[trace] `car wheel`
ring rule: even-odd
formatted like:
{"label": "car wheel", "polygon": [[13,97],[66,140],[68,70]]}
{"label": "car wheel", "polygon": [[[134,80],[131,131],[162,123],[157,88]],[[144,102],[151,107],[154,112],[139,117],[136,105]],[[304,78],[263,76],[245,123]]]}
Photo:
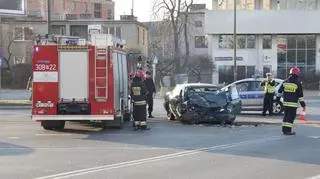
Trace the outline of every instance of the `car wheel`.
{"label": "car wheel", "polygon": [[283,111],[283,104],[279,101],[275,101],[273,104],[273,113],[276,114],[281,114]]}

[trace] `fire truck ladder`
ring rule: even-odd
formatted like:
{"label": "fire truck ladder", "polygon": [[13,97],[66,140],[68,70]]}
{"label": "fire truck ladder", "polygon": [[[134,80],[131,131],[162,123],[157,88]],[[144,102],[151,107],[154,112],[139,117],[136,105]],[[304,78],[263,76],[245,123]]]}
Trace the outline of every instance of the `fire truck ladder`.
{"label": "fire truck ladder", "polygon": [[96,46],[95,55],[95,99],[98,100],[103,101],[107,100],[108,96],[108,73],[107,56],[108,58],[107,48],[97,47]]}

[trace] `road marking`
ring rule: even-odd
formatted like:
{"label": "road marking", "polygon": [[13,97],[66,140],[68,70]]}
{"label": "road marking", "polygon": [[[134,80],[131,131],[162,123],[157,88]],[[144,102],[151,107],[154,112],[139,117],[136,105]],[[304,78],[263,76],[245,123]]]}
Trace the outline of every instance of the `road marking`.
{"label": "road marking", "polygon": [[[173,148],[167,148],[149,147],[130,147],[122,146],[124,147],[119,146],[117,147],[34,147],[31,149],[38,150],[64,150],[62,151],[69,150],[106,150],[170,150]],[[13,147],[7,148],[9,147],[0,147],[0,150],[4,150],[8,149],[13,150],[26,150],[26,148],[22,147]],[[178,149],[182,150],[183,148],[178,148],[177,147],[177,151]],[[186,148],[184,148],[184,149],[188,149]]]}
{"label": "road marking", "polygon": [[267,142],[272,141],[280,140],[285,138],[287,137],[281,136],[272,136],[274,137],[265,138],[261,139],[251,140],[241,142],[226,144],[213,146],[211,147],[201,148],[193,150],[180,152],[152,157],[141,159],[123,162],[112,164],[95,167],[90,168],[71,171],[42,177],[36,178],[34,179],[59,179],[66,178],[83,175],[96,172],[109,170],[139,165],[154,162],[178,158],[186,156],[198,154],[198,153],[212,151],[222,149],[226,149],[247,145]]}
{"label": "road marking", "polygon": [[320,179],[320,174],[316,176],[313,176],[305,179]]}
{"label": "road marking", "polygon": [[63,133],[50,133],[46,134],[36,134],[36,136],[70,136],[73,134]]}
{"label": "road marking", "polygon": [[18,137],[8,137],[8,139],[21,139]]}
{"label": "road marking", "polygon": [[309,138],[318,139],[320,139],[320,136],[309,136]]}

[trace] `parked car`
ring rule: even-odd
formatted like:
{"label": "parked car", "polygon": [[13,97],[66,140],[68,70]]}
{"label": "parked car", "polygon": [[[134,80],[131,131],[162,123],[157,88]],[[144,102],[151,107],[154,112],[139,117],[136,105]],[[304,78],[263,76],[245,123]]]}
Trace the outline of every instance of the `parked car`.
{"label": "parked car", "polygon": [[178,120],[183,123],[196,124],[202,122],[233,123],[236,118],[236,115],[241,112],[241,101],[235,86],[231,86],[223,91],[219,90],[217,86],[211,84],[199,83],[190,83],[186,84],[181,84],[177,85],[174,89],[166,94],[164,102],[164,106],[169,120]]}
{"label": "parked car", "polygon": [[[249,78],[241,80],[232,83],[223,88],[222,89],[222,90],[235,85],[239,93],[241,101],[242,101],[242,111],[262,111],[263,109],[264,95],[264,87],[261,86],[261,82],[266,79],[264,78]],[[281,114],[283,111],[283,99],[281,98],[279,102],[275,100],[274,100],[273,107],[273,113],[276,114]],[[274,79],[276,83],[276,94],[274,98],[275,99],[279,88],[281,84],[282,84],[284,80],[278,79]]]}

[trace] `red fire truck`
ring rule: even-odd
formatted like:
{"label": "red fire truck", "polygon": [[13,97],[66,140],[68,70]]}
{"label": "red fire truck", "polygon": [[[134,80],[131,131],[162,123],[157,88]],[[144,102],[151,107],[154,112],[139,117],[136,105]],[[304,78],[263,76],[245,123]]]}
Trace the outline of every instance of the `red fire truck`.
{"label": "red fire truck", "polygon": [[32,108],[32,120],[41,122],[44,129],[51,130],[63,130],[66,121],[91,121],[100,122],[105,127],[116,127],[121,129],[125,121],[130,119],[130,115],[128,99],[128,71],[127,54],[122,43],[105,34],[94,34],[90,45],[78,37],[59,36],[55,35],[38,36],[37,43],[34,47],[33,67]]}

